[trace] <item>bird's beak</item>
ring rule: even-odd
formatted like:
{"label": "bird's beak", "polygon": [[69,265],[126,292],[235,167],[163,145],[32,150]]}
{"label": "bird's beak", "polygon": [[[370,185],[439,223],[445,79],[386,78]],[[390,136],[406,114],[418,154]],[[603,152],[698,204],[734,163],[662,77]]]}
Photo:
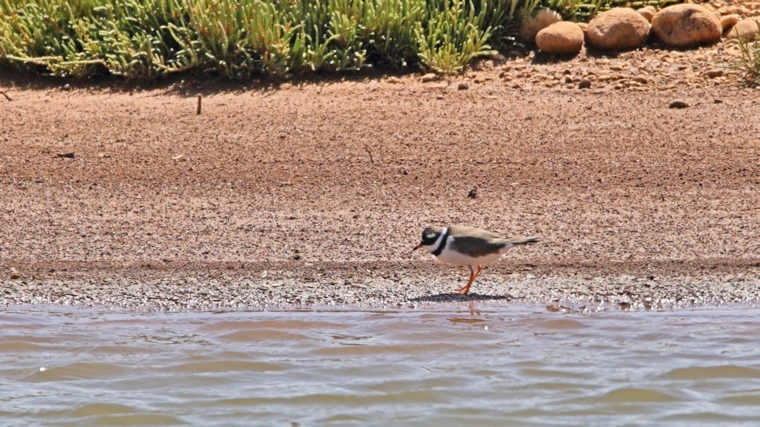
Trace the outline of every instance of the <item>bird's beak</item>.
{"label": "bird's beak", "polygon": [[416,245],[413,250],[414,251],[422,247],[422,243],[421,243],[417,245]]}

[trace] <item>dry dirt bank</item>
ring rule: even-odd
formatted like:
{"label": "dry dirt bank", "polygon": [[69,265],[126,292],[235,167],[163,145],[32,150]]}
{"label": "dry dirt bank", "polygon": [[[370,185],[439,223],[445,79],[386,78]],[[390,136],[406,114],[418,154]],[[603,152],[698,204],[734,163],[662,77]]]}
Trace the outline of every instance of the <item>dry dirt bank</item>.
{"label": "dry dirt bank", "polygon": [[[734,47],[722,44],[690,52],[637,51],[610,58],[581,56],[566,63],[531,58],[484,65],[460,77],[423,83],[419,75],[287,84],[277,87],[237,89],[210,84],[142,90],[42,87],[1,79],[0,86],[13,100],[0,99],[0,189],[0,302],[8,304],[83,304],[148,309],[288,308],[323,306],[390,308],[469,300],[492,304],[531,302],[590,307],[676,307],[696,304],[755,303],[760,291],[760,91],[741,87],[735,71],[720,67]],[[541,244],[514,249],[504,261],[486,269],[467,298],[450,294],[466,279],[466,270],[438,265],[431,255],[411,252],[424,225],[467,223],[507,234],[540,235]],[[196,115],[196,94],[203,94],[203,114]],[[578,89],[579,79],[591,79],[591,89]],[[689,108],[668,108],[673,100],[683,100]]]}

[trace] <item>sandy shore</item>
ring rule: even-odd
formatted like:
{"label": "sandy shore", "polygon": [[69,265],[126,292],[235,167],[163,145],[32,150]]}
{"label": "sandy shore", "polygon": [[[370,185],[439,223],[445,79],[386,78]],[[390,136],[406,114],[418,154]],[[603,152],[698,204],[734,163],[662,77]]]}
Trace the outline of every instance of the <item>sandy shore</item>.
{"label": "sandy shore", "polygon": [[[734,73],[710,79],[694,69],[687,53],[659,52],[676,58],[644,80],[596,79],[590,90],[579,89],[569,76],[620,74],[621,65],[645,71],[651,68],[638,51],[615,58],[579,58],[569,62],[510,61],[486,66],[458,77],[423,83],[419,75],[239,88],[214,84],[181,84],[150,90],[47,86],[0,79],[0,86],[13,100],[1,99],[0,208],[0,304],[64,304],[152,310],[283,309],[325,307],[374,309],[423,306],[455,301],[480,301],[484,304],[536,303],[577,308],[675,308],[708,304],[755,304],[760,296],[760,91],[742,87]],[[541,243],[513,249],[503,261],[487,268],[466,297],[451,294],[467,279],[467,270],[438,264],[431,255],[411,251],[425,225],[470,224],[509,235],[540,235]],[[695,52],[705,64],[726,52],[725,45]],[[203,114],[196,115],[196,95],[203,95]],[[673,100],[683,100],[689,108],[668,108]]]}

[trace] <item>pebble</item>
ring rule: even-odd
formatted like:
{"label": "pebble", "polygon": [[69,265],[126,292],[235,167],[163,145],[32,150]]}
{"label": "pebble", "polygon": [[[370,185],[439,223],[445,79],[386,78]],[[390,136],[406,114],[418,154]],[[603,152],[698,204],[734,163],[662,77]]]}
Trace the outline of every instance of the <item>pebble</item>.
{"label": "pebble", "polygon": [[421,79],[422,83],[432,82],[440,80],[441,78],[438,74],[432,73],[428,73],[424,75],[423,75]]}
{"label": "pebble", "polygon": [[[392,305],[420,308],[441,304],[476,302],[483,304],[508,304],[516,297],[521,302],[542,304],[550,311],[573,311],[591,301],[604,309],[642,310],[669,309],[709,303],[718,299],[737,302],[750,302],[760,299],[760,289],[755,286],[737,286],[737,275],[730,272],[702,275],[698,281],[689,276],[657,276],[657,286],[652,286],[649,277],[624,274],[576,277],[527,274],[521,275],[492,273],[477,283],[477,292],[467,296],[452,295],[458,283],[449,276],[430,277],[428,273],[415,274],[416,269],[401,271],[404,280],[376,278],[369,280],[360,272],[336,271],[330,284],[310,282],[298,277],[285,283],[275,279],[256,279],[254,288],[249,276],[220,276],[213,272],[192,272],[193,277],[168,277],[158,280],[136,277],[91,277],[65,280],[35,280],[18,287],[14,292],[0,296],[0,304],[63,304],[78,307],[100,307],[146,311],[173,311],[248,310],[294,310],[328,305],[348,309],[388,307]],[[760,278],[760,270],[741,274],[742,283],[756,283]],[[279,277],[290,271],[270,271],[272,276]]]}

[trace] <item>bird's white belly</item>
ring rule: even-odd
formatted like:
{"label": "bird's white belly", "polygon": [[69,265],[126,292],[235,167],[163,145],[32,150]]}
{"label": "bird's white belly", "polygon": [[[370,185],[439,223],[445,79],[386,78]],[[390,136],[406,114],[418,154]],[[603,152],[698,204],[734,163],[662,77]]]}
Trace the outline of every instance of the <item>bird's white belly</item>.
{"label": "bird's white belly", "polygon": [[471,257],[456,251],[450,250],[447,246],[438,257],[439,260],[446,263],[457,265],[485,265],[497,261],[501,255],[500,253],[490,254],[478,257]]}

